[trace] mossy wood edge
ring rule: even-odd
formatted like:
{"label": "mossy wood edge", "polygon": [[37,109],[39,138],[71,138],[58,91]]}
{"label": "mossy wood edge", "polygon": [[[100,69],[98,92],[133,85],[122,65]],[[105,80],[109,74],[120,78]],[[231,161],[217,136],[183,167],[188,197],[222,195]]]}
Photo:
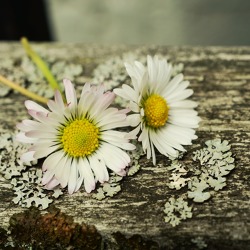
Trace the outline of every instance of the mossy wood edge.
{"label": "mossy wood edge", "polygon": [[[204,146],[205,141],[217,138],[228,140],[232,146],[231,150],[234,154],[236,167],[227,178],[227,186],[213,195],[209,200],[201,204],[195,204],[190,201],[193,206],[193,217],[183,222],[174,228],[169,224],[164,222],[164,204],[173,194],[177,197],[184,192],[170,190],[167,186],[169,173],[166,168],[154,167],[151,162],[142,159],[142,170],[134,176],[124,180],[122,184],[122,191],[113,197],[100,201],[91,198],[82,191],[71,195],[65,194],[61,196],[54,202],[55,206],[68,215],[72,216],[75,222],[95,225],[100,234],[106,236],[118,231],[128,236],[139,234],[148,239],[156,241],[165,249],[179,249],[198,237],[202,237],[209,249],[246,249],[250,241],[250,205],[249,201],[250,195],[249,181],[250,169],[249,153],[250,147],[250,114],[249,110],[250,100],[250,47],[164,47],[151,46],[147,47],[107,46],[80,44],[55,44],[33,44],[34,49],[42,50],[47,55],[52,55],[58,60],[69,60],[83,65],[85,76],[90,77],[93,69],[99,64],[112,56],[116,56],[128,51],[132,52],[139,48],[147,54],[165,54],[172,62],[184,64],[184,77],[191,82],[191,87],[194,91],[193,100],[199,102],[198,111],[202,121],[197,132],[199,138],[189,147],[184,159],[186,163],[192,161],[192,152]],[[0,99],[0,131],[5,130],[14,131],[16,123],[27,117],[26,110],[23,104],[25,97],[16,93],[12,93]],[[8,229],[11,215],[24,211],[25,209],[12,203],[13,193],[10,187],[10,183],[0,176],[0,228]],[[0,43],[0,60],[11,58],[21,59],[24,55],[22,46],[16,43]],[[159,155],[156,162],[169,165],[169,160]]]}

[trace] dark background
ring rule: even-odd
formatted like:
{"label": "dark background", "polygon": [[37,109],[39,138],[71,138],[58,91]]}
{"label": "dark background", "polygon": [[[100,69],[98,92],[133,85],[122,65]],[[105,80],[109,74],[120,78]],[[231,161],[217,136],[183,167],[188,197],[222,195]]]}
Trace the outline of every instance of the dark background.
{"label": "dark background", "polygon": [[41,0],[0,0],[0,40],[19,40],[23,35],[33,41],[49,41],[53,40],[48,21],[46,5],[45,1]]}
{"label": "dark background", "polygon": [[0,0],[0,40],[10,41],[19,40],[22,36],[26,36],[30,41],[49,41],[117,44],[121,43],[128,44],[184,45],[222,45],[226,46],[237,45],[250,45],[250,0]]}

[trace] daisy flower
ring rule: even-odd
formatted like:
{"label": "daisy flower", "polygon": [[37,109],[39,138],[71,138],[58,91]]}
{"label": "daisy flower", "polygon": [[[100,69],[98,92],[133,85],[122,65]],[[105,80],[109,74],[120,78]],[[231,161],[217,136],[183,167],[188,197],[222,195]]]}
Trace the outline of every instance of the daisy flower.
{"label": "daisy flower", "polygon": [[144,65],[137,61],[132,64],[125,64],[126,69],[132,80],[133,88],[125,84],[120,88],[113,90],[116,94],[130,101],[130,109],[135,113],[128,116],[130,121],[130,125],[136,127],[130,134],[134,136],[140,133],[138,140],[142,142],[143,149],[147,154],[148,159],[153,158],[153,164],[156,164],[155,148],[162,154],[168,157],[177,157],[180,151],[185,151],[183,145],[190,145],[192,140],[197,138],[194,128],[197,128],[200,119],[194,109],[197,105],[196,102],[186,99],[193,94],[193,90],[187,89],[189,82],[183,80],[183,75],[179,74],[171,79],[172,67],[168,64],[166,60],[161,60],[156,57],[147,56],[147,69]]}
{"label": "daisy flower", "polygon": [[22,131],[17,136],[17,140],[26,143],[32,144],[28,152],[24,153],[21,158],[24,162],[47,157],[43,163],[42,168],[44,172],[42,183],[48,189],[52,189],[60,184],[62,188],[68,186],[68,192],[71,194],[77,191],[84,182],[85,191],[90,192],[94,189],[97,181],[102,183],[109,180],[108,168],[109,169],[122,176],[126,174],[125,169],[128,165],[130,161],[130,156],[122,150],[133,150],[135,146],[130,144],[126,132],[121,132],[114,130],[117,128],[127,126],[127,118],[126,114],[129,110],[120,110],[109,107],[116,95],[111,92],[104,93],[104,86],[92,86],[87,83],[84,86],[79,101],[77,99],[75,90],[72,84],[69,80],[64,80],[65,91],[67,104],[65,104],[59,91],[55,91],[55,100],[49,100],[47,104],[49,109],[47,109],[32,101],[26,101],[25,105],[34,120],[24,120],[16,127]]}

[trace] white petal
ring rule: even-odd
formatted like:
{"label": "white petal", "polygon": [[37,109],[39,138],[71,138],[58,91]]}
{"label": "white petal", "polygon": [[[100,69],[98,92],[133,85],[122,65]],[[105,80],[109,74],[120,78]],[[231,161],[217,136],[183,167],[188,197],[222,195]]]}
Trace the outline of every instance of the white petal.
{"label": "white petal", "polygon": [[114,131],[108,130],[110,131],[104,131],[102,134],[101,138],[102,140],[107,142],[113,145],[121,148],[127,150],[134,150],[136,147],[132,144],[128,142],[128,139],[126,139],[127,133],[117,132],[119,131]]}
{"label": "white petal", "polygon": [[62,188],[65,188],[68,184],[69,177],[71,169],[71,164],[72,160],[71,157],[67,157],[67,158],[66,162],[64,166],[61,166],[61,170],[63,173],[62,172],[61,177],[59,181],[60,181],[60,186],[61,184]]}
{"label": "white petal", "polygon": [[126,138],[131,139],[136,139],[139,132],[140,132],[141,128],[140,123],[136,128],[129,132],[126,136]]}
{"label": "white petal", "polygon": [[90,164],[89,163],[87,159],[88,158],[81,159],[83,158],[79,158],[79,161],[78,168],[81,176],[82,175],[84,179],[84,186],[87,193],[89,193],[93,190],[95,189],[95,182],[93,174],[91,170]]}
{"label": "white petal", "polygon": [[150,148],[149,140],[149,136],[148,134],[149,132],[147,128],[145,126],[142,130],[142,132],[139,137],[138,140],[139,141],[143,142],[142,143],[143,149],[145,152],[148,147]]}
{"label": "white petal", "polygon": [[57,135],[52,131],[34,130],[32,130],[27,132],[24,134],[28,137],[33,138],[56,138]]}
{"label": "white petal", "polygon": [[175,96],[167,97],[167,102],[171,104],[173,102],[179,101],[183,100],[187,98],[193,94],[193,90],[191,89],[185,89],[184,91],[178,92]]}
{"label": "white petal", "polygon": [[194,117],[190,116],[190,117],[172,116],[169,116],[168,122],[175,125],[183,127],[192,128],[197,128],[198,126],[198,122],[199,124],[200,118],[198,117]]}
{"label": "white petal", "polygon": [[55,102],[57,105],[59,109],[63,110],[65,107],[65,105],[61,94],[57,89],[55,92]]}
{"label": "white petal", "polygon": [[37,140],[37,138],[31,138],[26,136],[25,133],[21,132],[17,134],[15,138],[17,141],[24,143],[35,143]]}
{"label": "white petal", "polygon": [[105,163],[107,167],[117,173],[123,169],[125,169],[130,161],[130,156],[120,149],[114,146],[107,143],[103,143],[101,147],[98,151],[98,154],[101,156]]}
{"label": "white petal", "polygon": [[69,194],[72,194],[74,191],[76,187],[78,175],[77,166],[76,160],[73,160],[71,166],[69,177],[68,184],[68,190]]}
{"label": "white petal", "polygon": [[122,89],[114,89],[114,93],[128,100],[134,101],[135,102],[137,101],[138,97],[134,89],[129,86],[125,84],[123,84],[122,87]]}
{"label": "white petal", "polygon": [[106,167],[103,161],[99,161],[96,156],[96,155],[91,156],[93,157],[89,157],[89,160],[90,166],[93,171],[95,175],[96,179],[97,180],[102,183],[109,180],[109,175]]}
{"label": "white petal", "polygon": [[90,119],[94,119],[97,114],[101,113],[112,103],[115,98],[115,94],[111,92],[107,92],[101,96],[90,106],[88,110]]}
{"label": "white petal", "polygon": [[23,120],[22,122],[17,124],[16,127],[20,130],[24,132],[28,132],[28,131],[38,127],[41,126],[41,123],[38,122],[33,120]]}
{"label": "white petal", "polygon": [[166,85],[164,91],[163,89],[162,96],[164,96],[166,99],[173,91],[174,93],[174,91],[183,79],[183,74],[179,74],[177,75]]}
{"label": "white petal", "polygon": [[185,108],[194,108],[198,106],[198,103],[195,102],[190,100],[183,100],[181,101],[175,101],[171,102],[170,106],[169,104],[170,108],[170,109]]}
{"label": "white petal", "polygon": [[55,187],[59,185],[59,181],[55,178],[53,177],[47,184],[46,182],[45,188],[49,190],[51,190],[55,188]]}
{"label": "white petal", "polygon": [[132,115],[128,115],[126,119],[127,119],[129,126],[136,127],[134,126],[138,126],[139,122],[140,124],[141,118],[140,114],[130,114]]}
{"label": "white petal", "polygon": [[172,117],[194,117],[194,118],[198,117],[197,114],[198,116],[198,112],[193,109],[185,109],[185,107],[181,109],[171,109],[170,107],[169,114]]}
{"label": "white petal", "polygon": [[140,108],[136,102],[130,102],[129,105],[130,110],[136,113],[140,113]]}
{"label": "white petal", "polygon": [[28,110],[33,110],[37,112],[42,112],[47,114],[48,112],[49,114],[49,111],[40,105],[30,100],[26,100],[28,101],[25,101],[25,105]]}
{"label": "white petal", "polygon": [[152,141],[149,143],[151,144],[152,156],[152,160],[154,165],[156,165],[156,157],[154,147]]}
{"label": "white petal", "polygon": [[[178,140],[178,137],[174,136],[168,129],[168,126],[165,127],[161,129],[159,129],[155,132],[156,131],[152,131],[151,136],[151,138],[156,137],[157,140],[161,142],[160,143],[163,147],[163,148],[166,146],[164,145],[172,147],[181,151],[185,151],[183,147],[180,144]],[[166,152],[165,150],[164,155]]]}
{"label": "white petal", "polygon": [[38,159],[45,157],[46,157],[50,154],[57,150],[59,146],[57,145],[55,146],[53,146],[49,148],[42,149],[36,152],[34,155],[35,158]]}
{"label": "white petal", "polygon": [[[58,151],[56,152],[51,154],[45,159],[43,163],[42,168],[43,171],[48,170],[52,171],[56,165],[60,162],[62,158],[67,158],[65,157],[64,156],[64,152],[62,151]],[[62,166],[63,166],[63,164],[59,164]]]}
{"label": "white petal", "polygon": [[65,108],[64,106],[63,109],[54,101],[53,100],[49,100],[47,104],[50,110],[53,112],[61,115]]}
{"label": "white petal", "polygon": [[[152,57],[148,55],[147,58],[147,66],[149,77],[149,81],[152,83],[156,82],[157,78],[156,80],[156,77],[158,73],[158,67],[155,67],[155,62]],[[156,60],[157,62],[157,59]]]}
{"label": "white petal", "polygon": [[166,141],[165,141],[154,133],[155,134],[151,134],[151,139],[153,143],[160,153],[166,155],[166,156],[170,155],[174,157],[176,157],[178,153],[175,149],[168,144],[167,143]]}
{"label": "white petal", "polygon": [[72,107],[77,105],[77,99],[75,90],[73,86],[73,85],[70,80],[66,79],[63,80],[63,81],[65,88],[65,93],[67,101],[68,106]]}
{"label": "white petal", "polygon": [[85,93],[90,91],[91,87],[90,89],[90,84],[89,83],[85,83],[82,89],[81,96],[81,97],[85,95]]}

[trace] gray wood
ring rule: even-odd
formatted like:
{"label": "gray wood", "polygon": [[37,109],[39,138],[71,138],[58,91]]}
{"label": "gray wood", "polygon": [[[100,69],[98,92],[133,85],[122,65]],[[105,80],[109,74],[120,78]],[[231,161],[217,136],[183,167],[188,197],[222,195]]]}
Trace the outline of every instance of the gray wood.
{"label": "gray wood", "polygon": [[[210,249],[247,249],[250,241],[250,220],[249,199],[250,195],[249,182],[250,166],[249,162],[250,122],[249,106],[250,102],[250,47],[162,47],[153,46],[140,48],[148,54],[160,53],[169,57],[171,61],[184,63],[184,74],[186,79],[190,81],[194,92],[192,99],[199,102],[198,111],[202,121],[197,132],[199,137],[189,149],[184,161],[191,161],[192,151],[204,145],[204,141],[216,138],[230,141],[236,161],[236,167],[227,178],[227,186],[222,190],[215,193],[212,198],[201,204],[194,204],[193,218],[184,221],[178,226],[174,228],[169,224],[164,222],[164,204],[171,195],[179,195],[179,191],[170,190],[166,184],[169,174],[164,168],[155,167],[143,158],[143,169],[133,177],[125,179],[122,184],[122,192],[115,196],[102,201],[98,201],[81,192],[71,195],[65,194],[55,201],[55,205],[68,215],[73,216],[75,222],[84,222],[94,225],[102,235],[109,235],[113,232],[119,231],[126,235],[138,234],[158,242],[165,249],[185,249],[194,238],[202,237]],[[96,65],[112,55],[119,55],[126,51],[133,51],[139,47],[116,46],[49,44],[38,44],[33,47],[48,55],[52,54],[59,60],[71,60],[84,66],[84,75],[90,78],[93,69]],[[13,132],[16,123],[26,116],[26,111],[23,105],[25,98],[17,93],[12,93],[0,100],[0,127]],[[11,203],[13,193],[7,180],[0,176],[0,227],[7,229],[11,215],[25,210]],[[21,58],[24,54],[23,50],[19,44],[3,43],[0,46],[0,60],[11,58]],[[169,164],[168,159],[158,155],[158,162]]]}

